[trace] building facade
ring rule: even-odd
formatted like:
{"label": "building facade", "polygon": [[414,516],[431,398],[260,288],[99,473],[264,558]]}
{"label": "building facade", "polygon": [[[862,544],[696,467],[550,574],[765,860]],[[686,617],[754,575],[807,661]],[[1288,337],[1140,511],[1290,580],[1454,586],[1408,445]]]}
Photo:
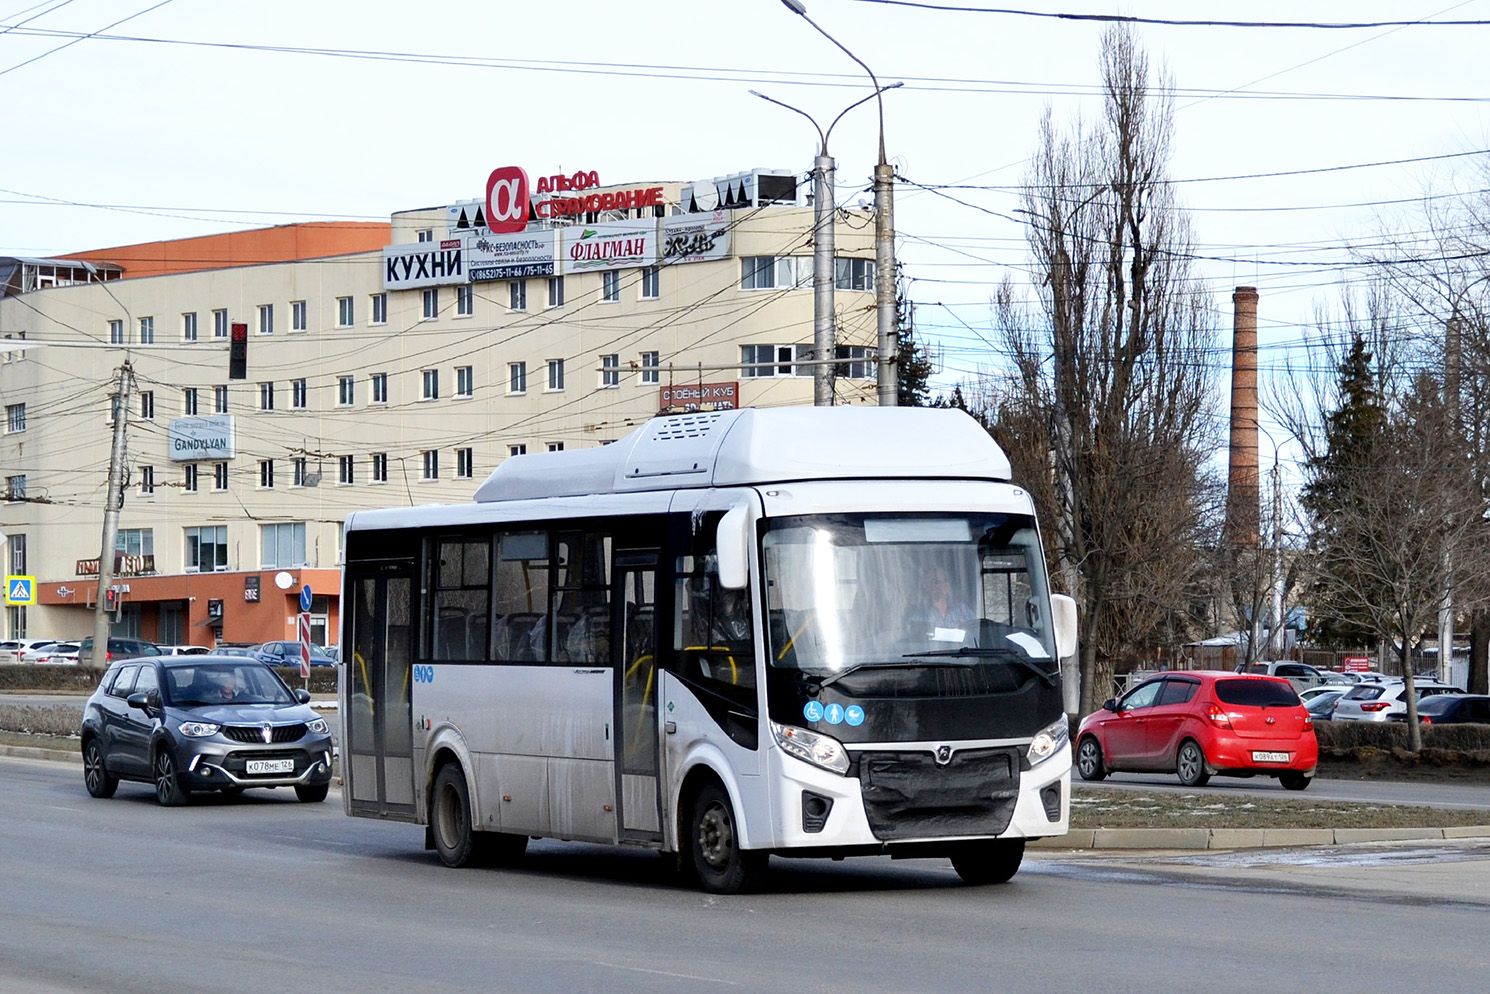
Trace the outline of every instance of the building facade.
{"label": "building facade", "polygon": [[[388,225],[321,223],[77,253],[65,259],[0,260],[5,296],[0,297],[0,523],[6,577],[32,577],[34,583],[8,590],[0,636],[81,637],[91,632],[115,418],[123,415],[125,481],[108,603],[117,631],[167,644],[295,639],[299,596],[310,587],[313,641],[336,641],[342,521],[355,508],[466,501],[498,462],[524,453],[606,444],[660,411],[700,407],[794,405],[812,402],[812,209],[800,203],[792,178],[758,171],[698,184],[599,185],[594,174],[542,178],[515,208],[496,171],[485,199],[395,214]],[[837,403],[875,403],[873,223],[868,211],[839,211],[836,228]],[[241,369],[231,370],[235,326],[241,326]]]}

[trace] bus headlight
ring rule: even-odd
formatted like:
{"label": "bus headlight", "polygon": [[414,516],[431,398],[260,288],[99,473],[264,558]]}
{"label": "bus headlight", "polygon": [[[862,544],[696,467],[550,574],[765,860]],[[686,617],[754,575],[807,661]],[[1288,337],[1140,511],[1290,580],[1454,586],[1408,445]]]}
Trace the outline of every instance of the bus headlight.
{"label": "bus headlight", "polygon": [[1069,743],[1069,726],[1065,715],[1037,733],[1029,746],[1027,757],[1031,766],[1037,765],[1067,747]]}
{"label": "bus headlight", "polygon": [[849,767],[849,760],[843,745],[832,737],[804,729],[771,722],[771,729],[777,743],[786,753],[804,761],[839,774],[845,774]]}

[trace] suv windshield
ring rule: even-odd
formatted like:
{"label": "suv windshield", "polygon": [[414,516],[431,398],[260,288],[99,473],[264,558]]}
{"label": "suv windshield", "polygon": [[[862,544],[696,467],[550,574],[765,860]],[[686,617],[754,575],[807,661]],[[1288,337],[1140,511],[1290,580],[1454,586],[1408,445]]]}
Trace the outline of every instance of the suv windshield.
{"label": "suv windshield", "polygon": [[770,520],[763,542],[770,666],[817,676],[839,675],[860,667],[970,666],[1007,662],[1053,675],[1056,665],[1039,540],[1032,518],[1021,515],[974,512],[951,514],[840,514],[786,517]]}
{"label": "suv windshield", "polygon": [[228,704],[260,704],[289,705],[297,702],[284,683],[266,666],[246,659],[238,663],[221,662],[205,663],[200,665],[167,667],[163,693],[164,703],[180,707]]}

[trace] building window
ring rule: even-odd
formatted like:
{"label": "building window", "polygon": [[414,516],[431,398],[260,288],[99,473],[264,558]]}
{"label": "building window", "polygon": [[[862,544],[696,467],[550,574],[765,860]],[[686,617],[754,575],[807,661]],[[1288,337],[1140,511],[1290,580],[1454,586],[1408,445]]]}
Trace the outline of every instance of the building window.
{"label": "building window", "polygon": [[439,399],[439,381],[438,370],[432,369],[422,370],[422,399],[427,401]]}
{"label": "building window", "polygon": [[386,291],[370,295],[370,324],[378,325],[387,324],[387,296]]}
{"label": "building window", "polygon": [[375,373],[370,375],[371,397],[371,403],[378,404],[386,404],[388,400],[388,377],[386,373]]}
{"label": "building window", "polygon": [[547,363],[547,391],[562,391],[564,387],[564,359],[549,359]]}
{"label": "building window", "polygon": [[834,260],[835,264],[835,289],[848,290],[875,291],[875,283],[876,261],[872,259],[840,258]]}
{"label": "building window", "polygon": [[229,338],[229,326],[228,313],[226,309],[216,309],[212,311],[213,317],[213,335],[214,339],[225,339]]}
{"label": "building window", "polygon": [[509,283],[509,309],[513,311],[525,311],[527,307],[527,283],[523,280],[517,280]]}
{"label": "building window", "polygon": [[558,442],[551,442],[547,443],[547,451],[552,452],[564,451],[564,443],[560,441]]}
{"label": "building window", "polygon": [[124,328],[124,324],[122,320],[112,320],[108,322],[109,326],[109,338],[110,344],[118,345],[125,343]]}
{"label": "building window", "polygon": [[526,362],[521,362],[509,363],[509,394],[524,394],[526,390]]}
{"label": "building window", "polygon": [[154,472],[153,466],[144,466],[139,468],[140,488],[141,495],[153,495],[155,487]]}
{"label": "building window", "polygon": [[228,488],[228,476],[229,468],[227,462],[219,462],[214,464],[214,489],[217,491],[226,491]]}
{"label": "building window", "polygon": [[6,404],[6,433],[15,433],[24,431],[26,427],[26,403]]}
{"label": "building window", "polygon": [[620,272],[615,270],[607,270],[602,273],[602,301],[609,302],[618,302],[620,298]]}
{"label": "building window", "polygon": [[348,375],[338,377],[338,404],[342,406],[348,406],[354,404],[354,395],[355,377]]}
{"label": "building window", "polygon": [[227,526],[186,527],[185,572],[204,572],[223,571],[227,569]]}
{"label": "building window", "polygon": [[260,488],[266,489],[270,489],[274,487],[274,460],[261,460],[259,463]]}
{"label": "building window", "polygon": [[812,345],[747,345],[741,347],[742,363],[747,364],[741,371],[741,377],[752,378],[802,375],[811,376],[811,367],[801,367],[800,372],[794,365],[794,359],[806,360],[811,358]]}
{"label": "building window", "polygon": [[747,290],[758,289],[793,288],[811,280],[811,260],[806,258],[768,256],[742,257],[742,268],[741,289]]}
{"label": "building window", "polygon": [[640,353],[640,362],[641,366],[640,385],[656,385],[660,383],[659,370],[659,353],[654,351]]}
{"label": "building window", "polygon": [[877,375],[874,359],[877,349],[868,346],[835,345],[835,359],[850,360],[836,366],[835,370],[838,377],[853,379],[876,379]]}
{"label": "building window", "polygon": [[601,374],[600,385],[602,389],[619,387],[619,355],[615,354],[601,356]]}
{"label": "building window", "polygon": [[12,534],[9,539],[8,546],[10,554],[9,571],[12,575],[25,575],[29,572],[27,568],[27,551],[26,534]]}
{"label": "building window", "polygon": [[337,298],[338,308],[338,327],[350,327],[354,322],[354,311],[353,298],[349,296]]}
{"label": "building window", "polygon": [[194,463],[187,463],[184,467],[184,490],[190,493],[194,493],[198,491],[198,466]]}
{"label": "building window", "polygon": [[660,295],[660,267],[656,266],[642,268],[640,294],[642,299],[657,299]]}
{"label": "building window", "polygon": [[153,420],[155,416],[153,391],[142,391],[140,395],[140,412],[142,420]]}
{"label": "building window", "polygon": [[355,463],[355,457],[350,455],[344,455],[339,457],[339,470],[338,483],[345,485],[349,485],[355,482],[355,473],[354,469]]}
{"label": "building window", "polygon": [[228,387],[224,385],[214,387],[214,413],[223,414],[228,412]]}
{"label": "building window", "polygon": [[307,313],[307,303],[303,300],[291,302],[291,332],[304,332],[308,330]]}
{"label": "building window", "polygon": [[513,444],[509,446],[509,457],[522,455],[526,455],[527,449],[526,444]]}
{"label": "building window", "polygon": [[306,565],[306,526],[304,522],[266,524],[261,526],[261,568],[286,568]]}
{"label": "building window", "polygon": [[197,388],[184,388],[182,396],[182,411],[184,416],[195,416],[198,412],[198,392]]}
{"label": "building window", "polygon": [[302,487],[306,486],[308,471],[308,460],[304,457],[297,457],[292,460],[292,486],[297,487]]}
{"label": "building window", "polygon": [[115,550],[123,555],[138,556],[153,556],[153,529],[120,529],[116,535]]}
{"label": "building window", "polygon": [[182,313],[182,340],[186,342],[194,342],[198,340],[198,329],[197,314],[193,312]]}
{"label": "building window", "polygon": [[24,500],[26,496],[26,475],[12,475],[6,477],[5,499],[9,501],[17,501]]}
{"label": "building window", "polygon": [[457,286],[456,317],[468,317],[473,315],[473,304],[474,296],[472,287],[468,284]]}
{"label": "building window", "polygon": [[265,411],[270,411],[274,410],[274,384],[271,382],[262,382],[259,384],[260,394],[260,410]]}
{"label": "building window", "polygon": [[454,396],[462,398],[469,398],[473,396],[474,384],[473,367],[469,366],[455,367],[456,386]]}
{"label": "building window", "polygon": [[261,335],[272,335],[274,330],[273,309],[273,304],[258,305],[258,333]]}
{"label": "building window", "polygon": [[154,344],[154,320],[153,316],[146,316],[138,319],[139,329],[139,344]]}
{"label": "building window", "polygon": [[432,320],[439,317],[439,291],[437,287],[424,288],[422,296],[423,304],[422,318],[426,320]]}
{"label": "building window", "polygon": [[456,453],[457,464],[456,471],[456,477],[462,479],[470,479],[473,474],[473,450],[467,446],[466,448],[457,448]]}
{"label": "building window", "polygon": [[428,481],[437,480],[439,475],[438,460],[438,450],[424,450],[422,454],[422,479]]}
{"label": "building window", "polygon": [[431,242],[433,239],[433,229],[422,229],[417,232],[416,238],[419,243]]}
{"label": "building window", "polygon": [[547,306],[551,308],[561,307],[564,303],[564,277],[560,275],[547,278]]}
{"label": "building window", "polygon": [[292,391],[292,408],[299,410],[307,409],[308,403],[308,381],[303,378],[298,378],[291,381]]}
{"label": "building window", "polygon": [[373,453],[370,458],[372,483],[386,483],[388,479],[388,462],[386,453]]}

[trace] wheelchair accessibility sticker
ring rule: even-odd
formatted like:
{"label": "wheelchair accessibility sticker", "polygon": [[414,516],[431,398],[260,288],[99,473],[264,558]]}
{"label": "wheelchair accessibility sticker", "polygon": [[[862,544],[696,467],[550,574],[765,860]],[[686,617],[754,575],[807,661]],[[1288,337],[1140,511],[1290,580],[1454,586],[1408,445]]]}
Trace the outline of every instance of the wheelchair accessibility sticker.
{"label": "wheelchair accessibility sticker", "polygon": [[810,722],[816,722],[822,720],[824,713],[824,709],[822,704],[817,701],[808,701],[805,705],[803,711],[805,719]]}

